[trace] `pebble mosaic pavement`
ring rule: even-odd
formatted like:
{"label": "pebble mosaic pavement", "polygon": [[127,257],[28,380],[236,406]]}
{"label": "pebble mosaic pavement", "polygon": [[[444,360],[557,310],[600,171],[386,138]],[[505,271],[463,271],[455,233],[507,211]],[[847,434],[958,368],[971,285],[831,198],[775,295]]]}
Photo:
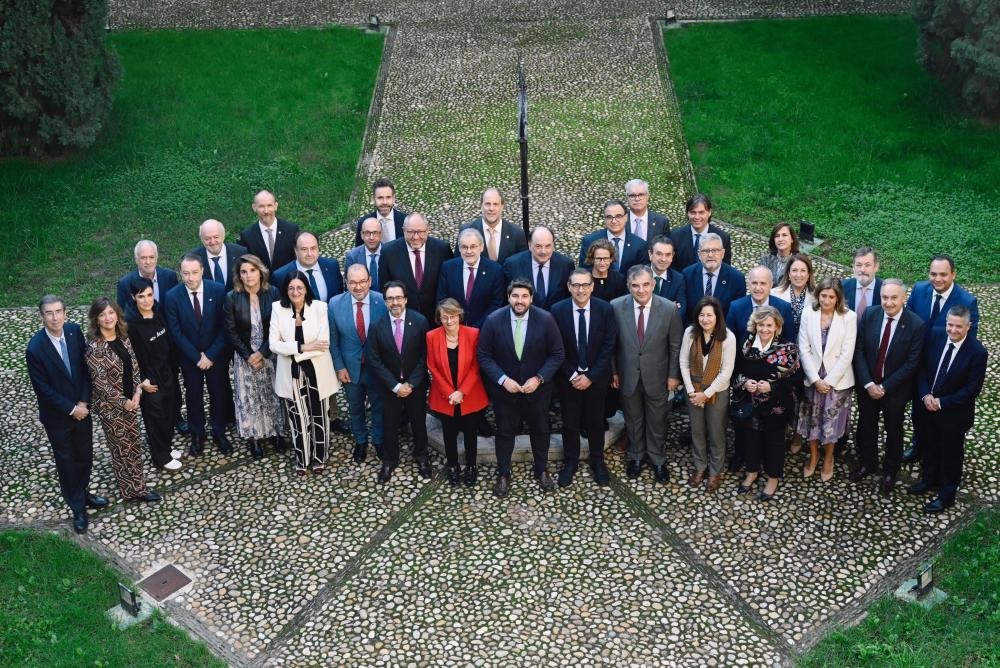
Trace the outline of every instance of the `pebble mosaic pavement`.
{"label": "pebble mosaic pavement", "polygon": [[[832,483],[801,479],[802,454],[788,457],[785,480],[771,505],[735,496],[736,477],[729,475],[715,496],[685,486],[691,456],[683,446],[668,449],[671,484],[626,480],[619,455],[611,454],[613,485],[600,490],[583,470],[572,487],[544,496],[531,481],[528,465],[517,465],[512,495],[501,502],[491,497],[488,467],[475,489],[449,488],[439,476],[425,483],[405,463],[387,487],[375,484],[375,463],[353,464],[348,439],[337,437],[326,476],[298,479],[289,460],[272,455],[257,463],[241,450],[226,458],[212,450],[171,477],[147,467],[148,480],[165,496],[156,506],[122,505],[92,514],[91,532],[78,540],[134,577],[173,562],[195,577],[192,588],[163,605],[169,615],[234,665],[719,665],[789,665],[833,626],[855,620],[867,602],[891,589],[982,506],[1000,501],[996,452],[1000,395],[1000,286],[970,286],[980,299],[980,336],[993,353],[975,428],[969,433],[966,484],[956,507],[931,518],[902,490],[908,468],[889,501],[876,497],[873,484],[850,485],[842,461]],[[661,3],[507,2],[493,3],[383,2],[373,11],[398,23],[387,43],[386,77],[375,112],[362,180],[386,173],[399,183],[402,206],[430,212],[438,234],[447,235],[473,214],[484,184],[517,182],[513,103],[491,104],[490,96],[512,94],[517,54],[524,59],[531,95],[532,213],[556,226],[560,250],[575,256],[580,236],[597,226],[595,210],[630,177],[640,173],[652,183],[653,206],[680,220],[683,199],[692,189],[678,112],[658,64],[659,28],[645,17],[665,14]],[[0,436],[0,526],[35,526],[69,532],[51,458],[24,369],[23,346],[39,324],[34,308],[0,310]],[[229,27],[355,22],[370,5],[297,2],[266,3],[112,3],[112,27]],[[681,17],[714,18],[901,11],[905,2],[691,2],[675,7]],[[93,490],[114,493],[109,455],[100,429],[96,431]],[[747,269],[765,246],[761,238],[733,229],[736,266]],[[322,239],[323,252],[341,258],[351,238],[343,229]],[[558,25],[497,22],[511,15],[522,21],[560,18]],[[622,81],[643,102],[622,106]],[[843,268],[821,260],[819,273],[844,275]],[[596,136],[614,126],[614,144]],[[672,434],[683,428],[681,416],[672,417]],[[600,158],[606,150],[621,158],[610,164]],[[75,307],[70,319],[82,321],[85,309]],[[441,182],[420,178],[421,173],[441,174]]]}

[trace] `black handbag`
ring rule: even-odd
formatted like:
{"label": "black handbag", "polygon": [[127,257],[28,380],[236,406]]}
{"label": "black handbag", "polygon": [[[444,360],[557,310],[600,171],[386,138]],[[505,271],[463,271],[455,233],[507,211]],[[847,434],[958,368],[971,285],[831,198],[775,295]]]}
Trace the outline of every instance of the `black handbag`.
{"label": "black handbag", "polygon": [[734,391],[729,404],[729,414],[732,421],[742,421],[751,420],[753,413],[753,405],[751,397],[743,390]]}

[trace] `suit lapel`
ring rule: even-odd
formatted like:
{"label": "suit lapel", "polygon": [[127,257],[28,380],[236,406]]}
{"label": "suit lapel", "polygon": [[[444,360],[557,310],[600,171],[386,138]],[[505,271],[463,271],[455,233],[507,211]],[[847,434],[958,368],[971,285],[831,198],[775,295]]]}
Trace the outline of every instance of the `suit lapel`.
{"label": "suit lapel", "polygon": [[[42,343],[44,348],[51,361],[62,373],[66,378],[72,380],[72,378],[67,370],[60,353],[56,349],[53,345],[46,332]],[[71,366],[73,363],[73,353],[74,345],[71,345],[71,338],[69,332],[64,328],[64,336],[66,340],[67,348],[67,352],[70,358]]]}

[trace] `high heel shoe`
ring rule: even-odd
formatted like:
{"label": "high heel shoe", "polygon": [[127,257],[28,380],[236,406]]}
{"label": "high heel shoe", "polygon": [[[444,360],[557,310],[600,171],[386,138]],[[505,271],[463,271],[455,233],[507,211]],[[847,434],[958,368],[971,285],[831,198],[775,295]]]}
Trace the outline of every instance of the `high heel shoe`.
{"label": "high heel shoe", "polygon": [[816,468],[816,463],[811,466],[807,464],[803,469],[803,478],[809,478],[813,476]]}
{"label": "high heel shoe", "polygon": [[829,473],[827,473],[826,467],[824,462],[824,468],[821,473],[820,478],[822,482],[828,482],[833,478],[834,474],[834,468],[831,462]]}
{"label": "high heel shoe", "polygon": [[748,484],[740,483],[737,488],[737,494],[740,495],[750,492],[753,486],[756,482],[757,478],[756,477],[748,483]]}

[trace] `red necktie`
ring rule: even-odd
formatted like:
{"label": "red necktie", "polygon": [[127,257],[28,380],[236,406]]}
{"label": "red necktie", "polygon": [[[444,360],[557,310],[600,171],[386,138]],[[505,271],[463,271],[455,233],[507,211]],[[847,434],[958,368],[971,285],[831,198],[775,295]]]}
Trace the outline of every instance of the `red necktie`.
{"label": "red necktie", "polygon": [[475,278],[475,267],[467,267],[470,273],[467,284],[466,289],[465,298],[466,306],[468,306],[471,302]]}
{"label": "red necktie", "polygon": [[423,268],[420,256],[420,250],[414,250],[415,262],[415,279],[418,289],[422,287],[423,275]]}
{"label": "red necktie", "polygon": [[[363,302],[357,300],[356,304],[357,308],[356,313],[356,327],[361,345],[364,346],[366,339],[366,331],[364,321],[363,311],[362,310]],[[362,364],[365,360],[363,351],[362,353]]]}
{"label": "red necktie", "polygon": [[874,373],[874,381],[880,385],[884,378],[884,366],[891,333],[891,329],[893,318],[887,319],[877,355]]}
{"label": "red necktie", "polygon": [[202,313],[201,306],[199,301],[197,292],[192,292],[194,312],[197,323],[200,325],[202,321]]}
{"label": "red necktie", "polygon": [[644,305],[639,305],[639,314],[637,324],[637,334],[639,346],[642,347],[644,343]]}

